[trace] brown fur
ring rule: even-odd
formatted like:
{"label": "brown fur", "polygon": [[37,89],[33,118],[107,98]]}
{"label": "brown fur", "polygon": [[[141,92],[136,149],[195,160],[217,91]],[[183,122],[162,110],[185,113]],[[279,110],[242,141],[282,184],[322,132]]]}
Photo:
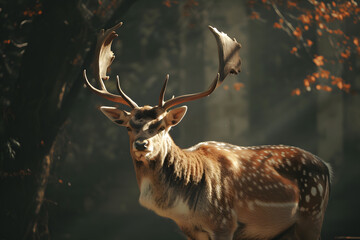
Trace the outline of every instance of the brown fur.
{"label": "brown fur", "polygon": [[[135,109],[130,113],[120,113],[113,109],[107,117],[120,116],[111,120],[115,122],[121,120],[123,125],[128,127],[141,126],[136,129],[129,130],[130,144],[130,149],[133,160],[140,192],[140,203],[160,215],[174,220],[190,239],[286,239],[316,240],[320,238],[321,227],[329,195],[330,179],[330,173],[326,164],[317,157],[301,149],[287,146],[273,146],[241,147],[219,142],[204,142],[188,149],[181,149],[173,141],[168,133],[171,127],[180,122],[187,109],[181,108],[167,112],[160,109],[148,107]],[[148,151],[143,152],[136,150],[133,143],[138,139],[146,139],[148,143]]]}

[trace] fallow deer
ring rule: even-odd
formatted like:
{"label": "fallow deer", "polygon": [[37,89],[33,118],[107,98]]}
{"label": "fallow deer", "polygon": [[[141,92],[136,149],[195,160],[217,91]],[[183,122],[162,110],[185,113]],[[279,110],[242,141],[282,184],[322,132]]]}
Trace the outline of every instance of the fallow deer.
{"label": "fallow deer", "polygon": [[170,109],[174,106],[208,96],[221,84],[228,74],[240,72],[240,59],[238,52],[241,46],[238,42],[215,28],[208,26],[218,42],[219,66],[218,73],[208,90],[199,93],[180,96],[164,101],[165,91],[169,77],[168,74],[161,90],[158,105],[140,107],[123,92],[117,76],[119,96],[108,92],[103,81],[108,79],[107,70],[115,57],[111,49],[112,41],[118,36],[114,31],[122,25],[122,23],[100,33],[96,50],[95,69],[95,77],[101,89],[91,86],[84,69],[84,78],[87,85],[93,92],[111,101],[125,105],[131,108],[130,112],[112,107],[101,106],[100,110],[114,123],[127,128],[130,141],[130,150],[133,161],[140,193],[139,201],[142,206],[152,210],[161,216],[172,219],[189,239],[257,239],[268,240],[272,239],[311,240],[319,239],[330,190],[330,166],[316,156],[300,148],[282,145],[268,146],[243,147],[215,141],[202,142],[188,149],[182,149],[175,144],[169,134],[169,130],[181,121],[187,110],[186,106]]}

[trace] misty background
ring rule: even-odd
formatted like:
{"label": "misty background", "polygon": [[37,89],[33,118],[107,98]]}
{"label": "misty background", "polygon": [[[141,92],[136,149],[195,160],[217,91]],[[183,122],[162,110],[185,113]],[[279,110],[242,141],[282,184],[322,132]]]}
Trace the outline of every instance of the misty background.
{"label": "misty background", "polygon": [[[116,22],[125,22],[117,32],[120,36],[114,40],[112,49],[116,57],[109,72],[110,80],[106,83],[110,92],[116,93],[115,78],[119,74],[123,91],[140,105],[156,105],[166,73],[170,75],[166,98],[201,91],[207,88],[216,75],[218,67],[217,45],[208,25],[216,27],[241,43],[242,72],[238,75],[232,75],[209,97],[185,104],[189,107],[185,119],[169,133],[180,147],[187,148],[201,141],[221,141],[243,146],[277,144],[297,146],[313,153],[332,165],[334,173],[330,198],[322,232],[323,239],[333,239],[337,236],[360,236],[359,206],[360,196],[360,96],[335,89],[331,92],[312,90],[303,92],[298,96],[292,96],[292,91],[297,88],[304,89],[303,80],[307,74],[317,71],[317,66],[300,50],[299,57],[289,52],[295,42],[283,31],[272,28],[277,16],[270,10],[258,9],[261,19],[251,19],[251,11],[245,1],[225,0],[167,2],[139,0],[122,9]],[[139,192],[130,155],[127,130],[113,124],[98,110],[99,106],[117,106],[91,93],[81,82],[76,95],[69,104],[63,121],[53,135],[53,145],[49,146],[52,158],[44,197],[38,219],[44,233],[39,239],[70,240],[105,239],[186,239],[171,220],[163,218],[140,206],[138,202]],[[353,91],[360,91],[359,59],[358,55],[352,59],[353,63],[351,73],[342,62],[332,65],[330,70],[351,83]],[[81,81],[82,67],[87,67],[90,77],[92,73],[89,62],[85,65],[73,64],[71,69],[63,69],[63,76],[53,72],[41,77],[51,82],[54,76],[60,78],[73,77],[72,82]],[[312,51],[319,55],[331,54],[332,47],[314,33]],[[56,3],[43,3],[51,10],[58,13],[57,18],[62,19],[62,10],[56,10]],[[82,3],[91,10],[96,1],[78,1],[76,7],[80,9]],[[83,43],[83,54],[91,54],[92,43],[85,43],[90,37]],[[345,23],[338,28],[356,33],[356,27]],[[92,25],[97,27],[113,16],[104,15]],[[60,55],[58,61],[73,62],[77,55],[64,58]],[[10,97],[14,92],[3,90],[2,100]],[[6,158],[2,157],[1,168],[7,172]],[[83,21],[78,23],[77,29],[84,29],[87,23]],[[47,57],[44,61],[52,61],[59,56],[54,54]],[[71,3],[67,2],[63,12],[70,11]],[[75,29],[68,32],[66,38],[72,38],[71,33]],[[26,121],[27,115],[25,111],[21,121]],[[8,181],[3,173],[0,181]],[[0,14],[12,7],[7,5]],[[71,26],[73,19],[65,19]],[[1,124],[5,126],[5,113]],[[56,44],[56,34],[51,44]],[[53,62],[52,67],[57,68],[57,63]],[[10,89],[17,88],[9,83]],[[2,192],[6,195],[11,188]],[[37,94],[43,94],[41,88]],[[7,132],[4,126],[1,132]],[[54,114],[54,119],[61,115]],[[34,108],[26,110],[33,112]]]}

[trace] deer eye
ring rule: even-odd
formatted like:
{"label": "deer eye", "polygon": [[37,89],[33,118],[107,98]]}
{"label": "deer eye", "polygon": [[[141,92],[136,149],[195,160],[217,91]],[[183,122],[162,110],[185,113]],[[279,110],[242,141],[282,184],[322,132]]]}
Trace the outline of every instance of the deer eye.
{"label": "deer eye", "polygon": [[163,126],[159,128],[159,131],[161,131],[165,130],[165,127]]}

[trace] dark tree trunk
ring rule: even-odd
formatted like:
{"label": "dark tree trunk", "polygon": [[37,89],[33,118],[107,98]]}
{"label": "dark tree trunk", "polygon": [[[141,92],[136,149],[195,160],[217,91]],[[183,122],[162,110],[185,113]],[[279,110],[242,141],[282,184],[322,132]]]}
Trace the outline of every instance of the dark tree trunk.
{"label": "dark tree trunk", "polygon": [[43,14],[36,17],[33,23],[33,27],[23,59],[18,81],[15,86],[10,108],[12,118],[5,122],[5,136],[1,136],[2,146],[17,141],[21,146],[14,148],[15,154],[13,158],[9,154],[1,159],[1,179],[0,220],[1,224],[0,239],[49,239],[46,218],[47,212],[41,210],[51,166],[54,144],[57,134],[67,117],[69,111],[82,85],[81,73],[84,66],[88,68],[91,60],[98,28],[111,25],[120,18],[135,1],[122,1],[117,4],[112,16],[104,25],[104,20],[96,17],[86,18],[81,10],[81,3],[77,1],[67,0],[61,2],[47,1],[43,2]]}

